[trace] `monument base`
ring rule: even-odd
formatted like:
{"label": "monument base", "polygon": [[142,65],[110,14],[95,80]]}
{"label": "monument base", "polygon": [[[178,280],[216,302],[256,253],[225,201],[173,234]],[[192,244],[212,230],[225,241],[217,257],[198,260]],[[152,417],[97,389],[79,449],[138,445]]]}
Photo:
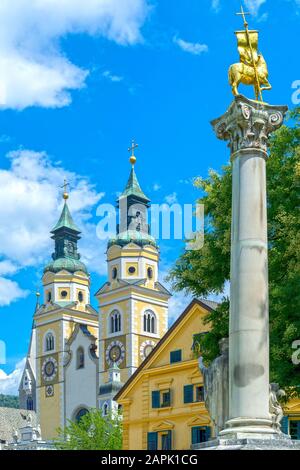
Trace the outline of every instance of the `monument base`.
{"label": "monument base", "polygon": [[192,448],[194,450],[300,450],[300,441],[291,440],[288,435],[280,434],[275,435],[271,438],[256,438],[232,439],[216,438],[210,441],[199,444],[193,445]]}

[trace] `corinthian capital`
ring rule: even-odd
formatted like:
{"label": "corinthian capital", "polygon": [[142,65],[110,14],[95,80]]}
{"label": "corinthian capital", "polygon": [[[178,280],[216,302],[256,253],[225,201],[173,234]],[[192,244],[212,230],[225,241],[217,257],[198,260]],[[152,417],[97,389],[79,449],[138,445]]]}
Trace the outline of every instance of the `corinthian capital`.
{"label": "corinthian capital", "polygon": [[234,100],[225,114],[211,123],[218,138],[222,140],[229,141],[229,145],[232,154],[243,149],[258,149],[267,152],[269,141],[269,137],[271,133],[280,128],[283,123],[284,117],[288,109],[288,106],[272,106],[265,103],[255,101],[248,99],[242,95],[238,95]]}

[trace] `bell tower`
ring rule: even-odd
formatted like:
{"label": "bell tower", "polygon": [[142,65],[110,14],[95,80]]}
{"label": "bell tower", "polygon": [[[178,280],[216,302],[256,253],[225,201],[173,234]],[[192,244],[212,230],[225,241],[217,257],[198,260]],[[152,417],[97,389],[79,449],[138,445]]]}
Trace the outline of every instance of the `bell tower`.
{"label": "bell tower", "polygon": [[[43,303],[37,306],[34,317],[36,352],[35,364],[36,378],[36,408],[44,439],[55,439],[57,429],[66,425],[68,419],[73,420],[80,411],[79,406],[96,407],[96,393],[94,392],[95,401],[86,402],[88,393],[79,387],[83,380],[83,374],[90,374],[88,367],[92,367],[93,361],[92,355],[95,351],[95,342],[98,332],[98,314],[90,305],[90,277],[85,265],[80,259],[77,244],[80,238],[80,231],[75,224],[72,217],[67,204],[68,195],[65,182],[63,198],[64,202],[60,218],[51,232],[51,237],[54,241],[54,250],[51,261],[45,266],[42,279],[43,287]],[[75,368],[76,372],[68,380],[70,368],[76,359],[80,367]],[[83,331],[84,337],[77,346],[78,350],[72,350],[72,345],[77,344],[75,340]],[[94,367],[96,377],[98,368]],[[84,338],[89,338],[86,342]]]}
{"label": "bell tower", "polygon": [[123,192],[117,201],[120,222],[117,228],[116,236],[109,240],[107,250],[107,282],[100,288],[96,294],[99,304],[99,385],[107,383],[109,376],[109,371],[114,363],[120,369],[121,381],[126,382],[140,364],[144,360],[167,330],[168,326],[168,301],[171,295],[165,287],[158,281],[159,259],[159,249],[155,239],[151,236],[148,221],[148,209],[150,205],[150,201],[140,187],[135,171],[136,158],[133,152],[137,146],[134,142],[130,148],[131,155],[130,162],[132,166],[127,184]]}

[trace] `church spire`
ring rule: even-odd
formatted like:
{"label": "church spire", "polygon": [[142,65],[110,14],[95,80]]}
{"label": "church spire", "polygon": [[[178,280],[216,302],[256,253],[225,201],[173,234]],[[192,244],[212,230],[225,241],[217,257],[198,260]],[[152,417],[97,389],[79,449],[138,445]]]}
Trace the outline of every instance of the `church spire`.
{"label": "church spire", "polygon": [[130,174],[125,189],[117,201],[117,207],[119,208],[120,216],[120,223],[117,227],[117,233],[116,237],[109,240],[108,248],[114,244],[122,246],[132,242],[142,246],[151,244],[156,247],[156,241],[150,234],[150,227],[147,222],[148,216],[147,212],[150,205],[150,200],[143,192],[138,181],[135,171],[136,157],[134,152],[138,146],[133,139],[132,144],[128,149],[131,154],[129,160],[132,166]]}
{"label": "church spire", "polygon": [[63,186],[64,190],[63,194],[64,204],[60,217],[57,223],[51,231],[52,237],[51,237],[55,242],[55,250],[52,256],[53,261],[47,265],[44,271],[57,272],[61,270],[66,270],[70,272],[81,271],[87,273],[86,265],[80,261],[80,255],[77,250],[77,243],[80,238],[80,231],[74,222],[67,203],[69,196],[67,189],[68,184],[65,179]]}

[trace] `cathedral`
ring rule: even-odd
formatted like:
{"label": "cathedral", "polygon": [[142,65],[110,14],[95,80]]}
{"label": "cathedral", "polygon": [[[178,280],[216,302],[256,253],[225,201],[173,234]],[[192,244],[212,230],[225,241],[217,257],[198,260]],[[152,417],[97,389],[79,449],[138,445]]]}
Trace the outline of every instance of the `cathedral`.
{"label": "cathedral", "polygon": [[98,311],[92,307],[90,299],[91,282],[88,268],[81,260],[79,251],[80,231],[74,222],[67,203],[69,196],[65,186],[63,196],[64,202],[62,212],[57,223],[50,232],[55,245],[51,261],[44,267],[42,280],[43,290],[43,301],[38,293],[26,363],[19,389],[20,408],[36,411],[43,437],[47,441],[56,437],[57,429],[65,427],[69,420],[77,421],[92,408],[98,408],[105,415],[118,409],[114,397],[149,354],[168,329],[168,301],[171,294],[158,280],[159,266],[159,251],[156,241],[150,234],[150,227],[146,222],[150,201],[141,189],[135,171],[135,158],[133,154],[129,160],[132,166],[127,185],[117,201],[120,223],[117,227],[115,236],[109,239],[107,247],[107,281],[97,290]]}

